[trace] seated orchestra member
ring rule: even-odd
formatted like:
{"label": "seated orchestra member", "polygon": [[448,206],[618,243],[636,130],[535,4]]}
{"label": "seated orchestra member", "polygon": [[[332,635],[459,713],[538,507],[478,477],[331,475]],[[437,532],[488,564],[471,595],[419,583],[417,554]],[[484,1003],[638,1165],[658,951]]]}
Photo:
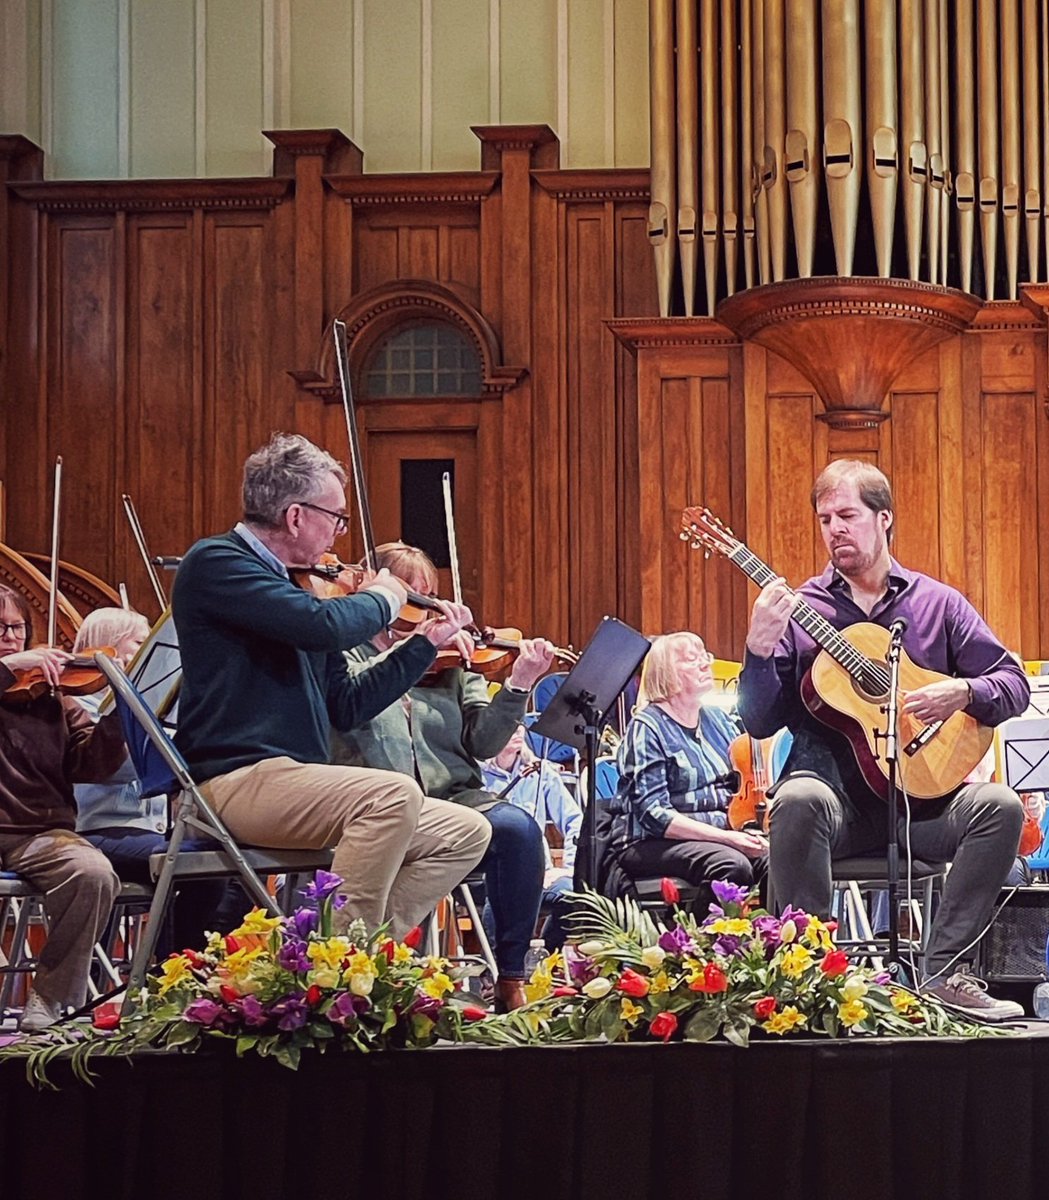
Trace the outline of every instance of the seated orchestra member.
{"label": "seated orchestra member", "polygon": [[[126,759],[116,772],[102,783],[76,784],[77,832],[105,855],[123,882],[152,885],[149,857],[166,849],[169,825],[168,797],[144,797],[131,759]],[[213,917],[228,887],[225,880],[204,880],[179,883],[174,905],[171,935],[161,937],[159,954],[163,957],[172,950],[203,945],[205,932],[216,927]],[[92,647],[112,646],[121,665],[126,666],[149,635],[149,622],[140,613],[120,608],[96,608],[84,619],[74,643],[74,654]],[[103,692],[78,698],[93,720],[97,721]],[[181,844],[185,851],[213,849],[215,844],[208,839],[188,837]]]}
{"label": "seated orchestra member", "polygon": [[54,1024],[68,1007],[80,1007],[85,1001],[93,945],[105,926],[120,883],[106,857],[74,832],[76,812],[72,785],[77,781],[108,778],[126,757],[127,750],[115,716],[95,724],[75,699],[50,690],[34,699],[16,700],[12,693],[18,671],[37,668],[48,684],[57,685],[68,653],[46,646],[26,650],[33,637],[31,611],[23,595],[0,585],[0,868],[16,872],[42,891],[49,929],[19,1027],[33,1033]]}
{"label": "seated orchestra member", "polygon": [[701,889],[693,910],[704,917],[713,898],[710,881],[725,881],[748,887],[765,881],[767,844],[761,834],[730,829],[726,812],[732,792],[728,745],[739,732],[723,710],[702,704],[703,696],[713,688],[712,657],[697,634],[677,631],[654,639],[643,668],[639,701],[618,749],[619,785],[611,805],[615,815],[610,846],[620,868],[630,879],[676,876]]}
{"label": "seated orchestra member", "polygon": [[[496,985],[498,1002],[509,1009],[524,1003],[524,961],[538,915],[543,869],[542,832],[528,814],[485,791],[478,760],[492,756],[504,747],[524,713],[530,688],[552,665],[554,649],[546,640],[524,640],[507,682],[490,698],[485,678],[470,670],[454,667],[439,673],[430,686],[415,686],[365,724],[334,738],[334,759],[397,771],[419,780],[426,794],[453,802],[465,810],[482,814],[492,830],[491,845],[481,864],[495,924],[495,955],[500,977]],[[422,595],[434,595],[437,589],[437,570],[425,552],[396,542],[379,547],[378,561]],[[383,630],[345,656],[350,679],[363,680],[405,651],[406,634],[393,630]],[[473,646],[467,638],[462,650],[468,655]]]}
{"label": "seated orchestra member", "polygon": [[560,949],[566,938],[564,922],[567,912],[564,895],[573,889],[573,871],[582,816],[581,809],[566,787],[556,765],[536,757],[526,742],[526,728],[519,723],[502,751],[481,765],[484,786],[487,791],[502,796],[515,806],[527,812],[543,831],[551,823],[563,837],[563,856],[561,867],[554,867],[544,836],[543,847],[545,865],[541,905],[550,912],[541,932],[548,951]]}
{"label": "seated orchestra member", "polygon": [[[831,561],[823,573],[792,592],[781,578],[770,582],[760,593],[753,608],[739,693],[740,713],[749,732],[761,738],[786,725],[793,733],[792,749],[774,794],[770,825],[772,894],[777,905],[789,904],[826,917],[831,904],[831,863],[834,858],[885,851],[886,803],[866,784],[848,741],[814,718],[801,701],[800,685],[818,650],[815,642],[790,617],[800,595],[838,630],[863,621],[887,627],[899,617],[907,621],[902,648],[918,666],[950,676],[906,693],[902,710],[929,724],[963,710],[985,725],[995,725],[1025,710],[1030,690],[1023,672],[967,600],[952,587],[901,566],[888,553],[895,514],[889,481],[875,466],[857,461],[836,461],[817,478],[811,498]],[[992,998],[969,971],[974,952],[1016,855],[1023,814],[1018,796],[1001,783],[968,783],[941,800],[913,803],[909,841],[915,859],[953,863],[928,943],[926,992],[970,1016],[995,1021],[1022,1015],[1021,1006]],[[904,819],[900,817],[900,843],[904,847]]]}
{"label": "seated orchestra member", "polygon": [[182,561],[173,586],[173,611],[183,666],[176,740],[202,790],[233,835],[245,844],[278,848],[334,848],[333,871],[341,877],[345,903],[335,915],[340,928],[359,917],[371,931],[388,921],[392,936],[402,937],[481,860],[489,840],[488,826],[478,813],[424,796],[416,782],[401,775],[330,764],[329,727],[345,730],[373,717],[402,695],[433,661],[435,650],[472,618],[467,608],[441,603],[439,616],[406,642],[401,653],[360,679],[347,674],[341,653],[382,630],[397,615],[407,596],[403,585],[383,570],[362,591],[335,599],[320,599],[291,582],[289,568],[312,566],[347,526],[343,468],[302,436],[278,434],[246,461],[243,482],[244,518],[231,532],[197,541]]}

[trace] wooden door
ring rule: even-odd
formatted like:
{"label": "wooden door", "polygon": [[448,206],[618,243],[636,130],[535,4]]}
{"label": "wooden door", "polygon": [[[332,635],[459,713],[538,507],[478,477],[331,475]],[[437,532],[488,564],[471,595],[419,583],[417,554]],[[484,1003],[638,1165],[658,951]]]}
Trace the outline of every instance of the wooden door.
{"label": "wooden door", "polygon": [[363,451],[365,457],[373,523],[377,544],[398,539],[425,549],[438,566],[441,596],[452,597],[452,580],[447,546],[441,479],[445,469],[451,473],[456,535],[464,600],[480,618],[480,538],[478,504],[476,435],[475,430],[449,429],[411,431],[369,430]]}

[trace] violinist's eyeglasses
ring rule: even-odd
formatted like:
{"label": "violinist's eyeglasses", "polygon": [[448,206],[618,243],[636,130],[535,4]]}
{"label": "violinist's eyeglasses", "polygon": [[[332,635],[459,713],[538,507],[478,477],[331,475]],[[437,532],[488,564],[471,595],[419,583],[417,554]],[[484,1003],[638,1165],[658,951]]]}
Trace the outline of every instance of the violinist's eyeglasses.
{"label": "violinist's eyeglasses", "polygon": [[324,514],[332,518],[335,522],[335,535],[343,534],[348,528],[350,520],[350,514],[343,512],[337,512],[309,502],[299,502],[300,507],[307,508]]}
{"label": "violinist's eyeglasses", "polygon": [[5,637],[9,632],[17,638],[21,638],[25,636],[27,631],[27,625],[23,620],[22,622],[8,623],[0,621],[0,638]]}

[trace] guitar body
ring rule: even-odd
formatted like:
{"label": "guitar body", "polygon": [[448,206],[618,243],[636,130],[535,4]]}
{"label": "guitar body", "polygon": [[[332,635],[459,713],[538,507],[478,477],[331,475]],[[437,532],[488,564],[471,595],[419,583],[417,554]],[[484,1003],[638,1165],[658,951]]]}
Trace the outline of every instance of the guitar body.
{"label": "guitar body", "polygon": [[[875,737],[875,732],[885,732],[885,716],[883,710],[888,695],[867,696],[856,680],[827,651],[821,651],[803,680],[801,694],[807,709],[821,722],[843,734],[850,743],[864,779],[875,793],[886,799],[888,788],[888,764],[884,756],[884,739]],[[984,756],[991,743],[993,732],[962,711],[952,714],[924,744],[909,754],[906,749],[927,726],[905,713],[900,708],[898,723],[898,774],[901,785],[913,800],[934,800],[954,792]],[[856,623],[841,633],[865,657],[884,665],[887,659],[890,637],[888,630],[872,623]],[[916,666],[903,650],[900,657],[900,692],[904,694],[949,677]]]}

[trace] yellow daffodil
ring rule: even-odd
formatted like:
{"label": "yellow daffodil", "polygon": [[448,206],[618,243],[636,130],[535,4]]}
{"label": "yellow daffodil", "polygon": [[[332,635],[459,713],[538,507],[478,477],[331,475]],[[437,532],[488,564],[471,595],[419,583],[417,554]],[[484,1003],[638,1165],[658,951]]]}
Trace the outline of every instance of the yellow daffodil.
{"label": "yellow daffodil", "polygon": [[590,999],[599,999],[605,996],[611,991],[612,987],[611,981],[603,977],[597,977],[584,984],[581,990]]}
{"label": "yellow daffodil", "polygon": [[840,1019],[846,1027],[854,1026],[866,1019],[869,1012],[859,999],[847,1001],[839,1006],[838,1013]]}
{"label": "yellow daffodil", "polygon": [[427,995],[435,999],[440,999],[445,995],[453,991],[453,983],[447,974],[442,971],[438,971],[431,975],[424,978],[419,985],[421,990]]}
{"label": "yellow daffodil", "polygon": [[869,987],[868,983],[859,974],[855,974],[848,977],[842,985],[842,994],[845,1001],[855,1001],[860,999],[867,994]]}
{"label": "yellow daffodil", "polygon": [[807,1022],[807,1018],[794,1006],[787,1006],[774,1014],[761,1026],[768,1032],[779,1035],[785,1034],[796,1028],[804,1026]]}
{"label": "yellow daffodil", "polygon": [[238,938],[249,935],[267,935],[274,929],[280,926],[282,917],[268,917],[263,909],[255,907],[245,917],[241,925],[231,933],[233,937]]}
{"label": "yellow daffodil", "polygon": [[781,971],[788,978],[795,979],[800,977],[813,961],[812,951],[808,947],[798,944],[791,946],[784,954],[780,964]]}
{"label": "yellow daffodil", "polygon": [[192,977],[191,972],[191,963],[182,955],[175,955],[165,960],[161,965],[161,979],[159,987],[160,994],[165,994],[171,989],[189,981]]}
{"label": "yellow daffodil", "polygon": [[918,999],[910,993],[902,990],[893,990],[891,997],[891,1002],[894,1008],[899,1012],[906,1013],[918,1005]]}
{"label": "yellow daffodil", "polygon": [[[351,943],[344,937],[332,937],[322,941],[310,942],[307,948],[307,956],[315,966],[323,966],[331,968],[341,968],[343,961],[350,955]],[[370,960],[366,954],[364,958]]]}
{"label": "yellow daffodil", "polygon": [[633,1026],[644,1013],[644,1007],[634,1004],[629,997],[624,997],[621,1002],[620,1013],[620,1019],[629,1025]]}
{"label": "yellow daffodil", "polygon": [[[368,996],[373,989],[376,976],[372,973],[361,972],[359,973],[344,973],[348,989],[353,995]],[[318,978],[318,985],[325,986]],[[314,974],[320,975],[321,971]],[[336,986],[332,984],[327,986]]]}
{"label": "yellow daffodil", "polygon": [[243,947],[225,958],[220,969],[221,973],[228,975],[232,979],[238,979],[246,978],[251,972],[253,966],[263,953],[262,949],[258,947]]}
{"label": "yellow daffodil", "polygon": [[650,970],[657,971],[662,965],[666,957],[666,951],[661,947],[657,945],[647,947],[643,950],[641,955],[643,964]]}
{"label": "yellow daffodil", "polygon": [[650,993],[661,993],[670,991],[673,985],[670,977],[665,970],[660,970],[651,978]]}
{"label": "yellow daffodil", "polygon": [[397,943],[394,948],[393,955],[393,962],[399,964],[410,961],[413,957],[413,951],[407,946],[402,943]]}
{"label": "yellow daffodil", "polygon": [[[307,983],[316,985],[323,988],[337,988],[344,975],[338,968],[323,966],[307,973]],[[366,979],[370,982],[366,991],[357,991],[356,994],[368,994],[371,989],[370,984],[373,978],[372,976],[357,976],[358,979]]]}
{"label": "yellow daffodil", "polygon": [[814,916],[810,916],[802,940],[815,949],[832,950],[834,945],[830,930],[820,919]]}
{"label": "yellow daffodil", "polygon": [[712,933],[721,935],[744,936],[752,931],[751,921],[744,918],[732,918],[722,917],[715,920],[707,927]]}
{"label": "yellow daffodil", "polygon": [[552,976],[538,967],[533,973],[531,979],[525,983],[524,988],[527,1001],[531,1003],[544,998],[551,993],[553,985]]}

